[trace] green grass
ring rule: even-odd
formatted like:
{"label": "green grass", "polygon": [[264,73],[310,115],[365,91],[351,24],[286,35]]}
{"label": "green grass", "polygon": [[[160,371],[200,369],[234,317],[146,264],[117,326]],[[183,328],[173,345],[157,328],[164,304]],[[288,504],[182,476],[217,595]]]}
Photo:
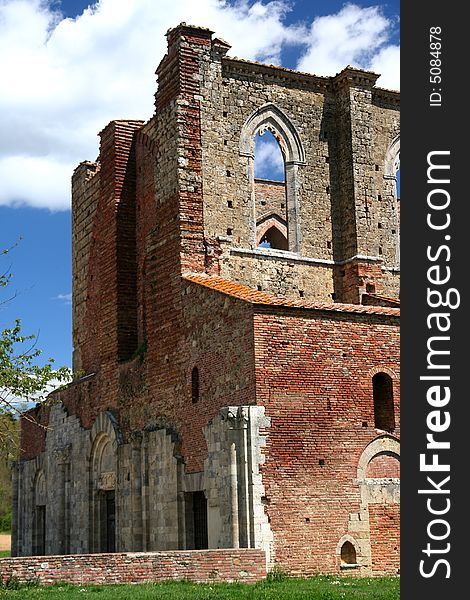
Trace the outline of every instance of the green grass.
{"label": "green grass", "polygon": [[292,600],[399,600],[399,578],[388,578],[378,579],[317,576],[312,578],[298,579],[283,577],[275,577],[270,580],[251,585],[239,583],[196,584],[187,582],[168,582],[156,584],[92,586],[75,586],[65,585],[20,587],[14,590],[15,582],[11,582],[9,589],[0,589],[0,598],[37,599],[53,600],[57,599],[78,600],[92,599],[101,600],[269,600]]}
{"label": "green grass", "polygon": [[10,554],[10,550],[6,550],[4,551],[0,551],[0,558],[2,558],[9,557],[11,553]]}

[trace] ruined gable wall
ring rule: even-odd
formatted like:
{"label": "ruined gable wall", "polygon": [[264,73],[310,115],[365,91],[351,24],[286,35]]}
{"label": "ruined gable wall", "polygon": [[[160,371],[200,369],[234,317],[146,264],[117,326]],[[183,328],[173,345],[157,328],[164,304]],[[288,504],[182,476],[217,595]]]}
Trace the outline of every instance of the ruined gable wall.
{"label": "ruined gable wall", "polygon": [[394,140],[400,133],[400,124],[397,99],[391,95],[383,94],[379,91],[373,94],[372,100],[371,113],[373,128],[372,162],[374,166],[369,173],[371,183],[369,213],[371,235],[374,245],[368,250],[371,254],[381,256],[383,260],[383,267],[392,268],[399,268],[397,248],[399,242],[400,220],[396,197],[396,180],[388,176],[386,162],[387,151]]}
{"label": "ruined gable wall", "polygon": [[[265,407],[265,414],[271,421],[265,452],[266,461],[261,470],[266,491],[265,506],[274,536],[274,553],[276,564],[292,572],[332,572],[339,567],[338,543],[346,535],[351,535],[355,543],[362,572],[371,572],[370,543],[367,503],[357,482],[359,461],[365,449],[375,438],[399,437],[399,364],[398,323],[395,317],[384,317],[322,314],[291,316],[258,311],[255,317],[255,347],[257,402]],[[396,429],[390,434],[374,429],[372,377],[375,372],[382,370],[393,376]],[[381,527],[381,533],[375,539],[380,556],[372,555],[372,560],[381,563],[382,572],[395,573],[397,554],[394,542],[390,549],[387,535],[395,536],[398,526],[397,521],[390,521],[391,533],[384,530],[382,519],[374,517],[374,531]],[[390,504],[379,498],[377,506],[384,513]],[[394,555],[394,560],[384,562],[387,552]],[[386,472],[388,477],[396,477],[396,470]]]}
{"label": "ruined gable wall", "polygon": [[348,68],[335,78],[337,119],[338,125],[338,160],[334,167],[337,171],[335,181],[339,186],[333,194],[337,199],[334,221],[334,235],[335,255],[339,264],[335,270],[336,298],[344,302],[360,303],[362,294],[367,292],[367,284],[375,287],[375,293],[399,297],[399,280],[396,269],[399,234],[398,210],[394,192],[394,182],[386,176],[386,159],[387,152],[394,139],[399,135],[399,93],[374,88],[377,75]]}
{"label": "ruined gable wall", "polygon": [[142,121],[112,121],[101,133],[99,165],[83,163],[74,174],[72,210],[73,218],[73,273],[74,337],[75,353],[74,370],[88,373],[96,371],[105,364],[129,358],[136,346],[135,251],[135,178],[134,133],[142,125]]}
{"label": "ruined gable wall", "polygon": [[[220,260],[220,275],[263,289],[298,298],[301,289],[307,297],[331,300],[332,288],[331,266],[310,264],[308,278],[305,273],[306,267],[283,258],[270,256],[261,258],[252,252],[238,253],[235,249],[251,251],[257,247],[254,235],[256,221],[265,213],[258,207],[254,208],[249,158],[240,154],[240,140],[245,122],[255,110],[269,103],[275,104],[291,121],[298,132],[305,150],[305,166],[299,166],[297,180],[299,203],[297,219],[301,233],[300,250],[303,257],[332,261],[331,210],[329,192],[329,145],[323,134],[324,128],[333,124],[331,109],[331,97],[327,91],[325,79],[299,75],[295,77],[287,71],[220,57],[214,52],[211,61],[204,63],[203,70],[201,113],[203,156],[204,218],[205,235],[219,238],[224,252]],[[277,281],[285,279],[284,284],[276,287]]]}
{"label": "ruined gable wall", "polygon": [[[373,88],[378,76],[349,69],[335,78],[322,78],[258,64],[226,58],[222,49],[214,42],[211,55],[201,60],[201,130],[203,154],[204,220],[205,235],[219,239],[223,252],[220,261],[220,275],[293,298],[302,293],[308,298],[359,303],[366,284],[358,273],[356,255],[372,257],[372,267],[377,264],[379,271],[372,269],[367,278],[377,286],[377,292],[398,297],[397,278],[380,268],[396,267],[398,228],[392,182],[384,177],[384,160],[387,149],[399,130],[398,94]],[[299,237],[298,252],[305,262],[298,262],[293,254],[284,256],[256,248],[255,225],[263,213],[254,199],[252,161],[241,149],[244,127],[251,115],[267,104],[273,104],[283,112],[298,135],[305,153],[304,160],[297,168],[296,183],[298,200],[297,215],[288,208],[289,222],[297,222]],[[286,284],[279,289],[277,273],[286,278]],[[342,266],[353,261],[353,268]],[[243,268],[248,260],[251,268]]]}

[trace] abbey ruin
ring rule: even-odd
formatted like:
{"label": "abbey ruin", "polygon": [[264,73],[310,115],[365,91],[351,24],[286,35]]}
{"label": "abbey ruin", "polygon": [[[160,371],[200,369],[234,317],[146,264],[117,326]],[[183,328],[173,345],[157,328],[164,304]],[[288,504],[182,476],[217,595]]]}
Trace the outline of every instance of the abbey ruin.
{"label": "abbey ruin", "polygon": [[[399,163],[399,93],[376,87],[377,74],[348,67],[331,78],[228,57],[230,46],[207,29],[182,24],[167,32],[168,50],[157,69],[156,113],[148,122],[117,119],[103,128],[98,161],[80,163],[73,175],[73,366],[78,378],[65,389],[53,393],[49,402],[29,413],[46,429],[22,420],[22,455],[14,467],[14,556],[214,548],[262,548],[268,564],[294,573],[351,572],[363,575],[399,572],[399,206],[395,178]],[[284,182],[255,178],[255,138],[260,132],[275,136],[284,159]]]}

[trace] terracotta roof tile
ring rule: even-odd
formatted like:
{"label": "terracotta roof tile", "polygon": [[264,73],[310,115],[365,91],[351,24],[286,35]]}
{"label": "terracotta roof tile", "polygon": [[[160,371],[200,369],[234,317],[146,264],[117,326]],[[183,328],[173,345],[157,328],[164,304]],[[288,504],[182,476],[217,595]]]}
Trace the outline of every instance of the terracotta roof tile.
{"label": "terracotta roof tile", "polygon": [[184,279],[250,303],[256,305],[289,307],[307,309],[327,311],[357,313],[364,314],[377,314],[395,316],[399,316],[401,311],[397,308],[349,304],[321,302],[309,302],[305,300],[295,300],[284,298],[268,293],[256,290],[240,283],[224,279],[217,276],[211,276],[204,274],[190,274],[183,275]]}

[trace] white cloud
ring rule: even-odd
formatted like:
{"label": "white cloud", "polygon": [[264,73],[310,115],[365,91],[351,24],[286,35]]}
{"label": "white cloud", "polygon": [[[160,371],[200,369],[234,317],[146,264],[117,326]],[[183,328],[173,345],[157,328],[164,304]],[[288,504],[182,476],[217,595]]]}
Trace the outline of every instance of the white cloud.
{"label": "white cloud", "polygon": [[72,302],[72,293],[68,293],[64,294],[58,294],[54,299],[63,301],[66,304],[71,304]]}
{"label": "white cloud", "polygon": [[308,47],[306,52],[297,65],[298,69],[321,75],[333,75],[339,72],[348,64],[362,69],[373,70],[381,74],[377,84],[382,87],[388,87],[399,90],[399,47],[389,44],[396,23],[384,16],[379,6],[362,7],[352,4],[347,4],[336,14],[316,18],[313,22],[306,40]]}
{"label": "white cloud", "polygon": [[[284,18],[289,8],[288,0],[253,1],[241,0],[229,3],[225,0],[101,0],[74,19],[66,19],[52,10],[47,0],[0,0],[0,204],[15,205],[25,204],[55,210],[68,209],[70,204],[70,180],[73,169],[81,160],[94,160],[98,152],[98,133],[111,119],[128,118],[147,119],[152,115],[155,89],[155,68],[166,51],[165,31],[182,21],[209,27],[233,45],[229,55],[280,65],[281,53],[287,46],[308,47],[301,62],[302,68],[317,73],[333,74],[352,60],[348,52],[381,67],[394,66],[394,54],[385,44],[388,24],[377,9],[363,9],[348,7],[327,21],[315,20],[312,27],[286,25]],[[330,36],[343,36],[339,52],[332,51]],[[329,36],[323,35],[319,23],[328,26]],[[373,52],[361,51],[366,40]],[[368,28],[372,29],[368,36],[363,32]],[[337,62],[332,62],[331,55],[336,55]],[[326,68],[320,69],[323,60]]]}
{"label": "white cloud", "polygon": [[60,210],[69,207],[70,189],[70,178],[77,161],[59,162],[61,157],[47,156],[6,156],[0,158],[0,205],[6,205],[19,206],[27,204],[36,208],[48,208],[52,210]]}
{"label": "white cloud", "polygon": [[0,388],[0,413],[1,415],[2,409],[7,412],[12,411],[16,413],[21,413],[34,407],[36,403],[42,401],[53,391],[64,385],[64,381],[54,378],[46,385],[42,393],[41,392],[37,392],[27,397],[16,395],[6,388]]}
{"label": "white cloud", "polygon": [[370,65],[371,70],[381,74],[381,76],[376,84],[382,87],[397,90],[400,86],[400,46],[392,45],[383,48],[372,58]]}
{"label": "white cloud", "polygon": [[272,135],[268,131],[261,137],[257,136],[255,140],[255,160],[254,164],[255,172],[255,177],[276,180],[284,180],[284,163],[281,151],[278,144]]}

